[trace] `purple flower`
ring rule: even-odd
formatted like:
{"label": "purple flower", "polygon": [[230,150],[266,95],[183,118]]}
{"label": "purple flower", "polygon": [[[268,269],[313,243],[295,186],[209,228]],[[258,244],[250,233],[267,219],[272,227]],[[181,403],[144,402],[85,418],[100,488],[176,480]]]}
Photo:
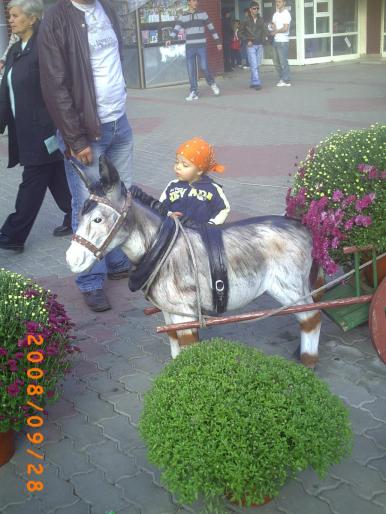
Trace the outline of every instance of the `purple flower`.
{"label": "purple flower", "polygon": [[48,345],[46,349],[47,355],[50,356],[58,355],[59,353],[58,347],[55,345]]}
{"label": "purple flower", "polygon": [[23,358],[24,357],[24,353],[22,352],[16,352],[13,356],[14,358],[19,360]]}
{"label": "purple flower", "polygon": [[55,395],[55,391],[53,390],[48,390],[46,393],[47,397],[50,398],[54,396]]}
{"label": "purple flower", "polygon": [[350,219],[345,223],[344,228],[347,231],[352,229],[354,225],[355,219],[356,218],[352,218]]}
{"label": "purple flower", "polygon": [[17,360],[13,359],[9,359],[7,362],[8,367],[11,372],[17,372],[18,370],[17,363],[18,365]]}
{"label": "purple flower", "polygon": [[342,191],[338,189],[336,190],[335,190],[332,196],[332,200],[335,202],[336,202],[340,201],[343,197],[344,196]]}
{"label": "purple flower", "polygon": [[364,209],[368,208],[374,201],[376,196],[374,192],[365,195],[362,199],[358,199],[355,204],[355,206],[356,210],[360,212]]}
{"label": "purple flower", "polygon": [[355,224],[359,226],[367,227],[367,226],[371,225],[372,221],[372,220],[371,216],[369,216],[359,215],[355,217]]}
{"label": "purple flower", "polygon": [[8,353],[6,349],[4,348],[0,348],[0,356],[7,356]]}
{"label": "purple flower", "polygon": [[19,386],[15,383],[14,383],[6,387],[9,396],[13,396],[13,397],[17,396],[20,390]]}

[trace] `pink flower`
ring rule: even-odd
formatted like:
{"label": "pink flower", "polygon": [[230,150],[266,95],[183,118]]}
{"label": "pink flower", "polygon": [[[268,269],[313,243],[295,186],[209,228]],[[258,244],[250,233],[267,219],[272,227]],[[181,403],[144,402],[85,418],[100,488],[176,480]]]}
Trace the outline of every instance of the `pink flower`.
{"label": "pink flower", "polygon": [[17,363],[18,365],[17,360],[13,359],[9,359],[7,362],[8,367],[11,372],[17,372],[18,370]]}
{"label": "pink flower", "polygon": [[344,227],[346,231],[351,230],[353,228],[355,220],[355,218],[353,218],[349,219],[345,224]]}
{"label": "pink flower", "polygon": [[355,217],[355,224],[359,226],[367,227],[367,226],[371,225],[372,221],[372,220],[371,216],[369,216],[359,215]]}
{"label": "pink flower", "polygon": [[380,177],[383,179],[381,180],[386,180],[386,171],[382,171],[380,175]]}
{"label": "pink flower", "polygon": [[55,395],[55,391],[53,390],[48,390],[46,394],[48,398],[50,398],[54,396]]}
{"label": "pink flower", "polygon": [[15,383],[14,383],[6,387],[9,396],[13,396],[13,397],[17,396],[20,390],[19,386]]}
{"label": "pink flower", "polygon": [[16,352],[13,356],[14,358],[19,360],[23,358],[24,357],[24,353],[22,352]]}
{"label": "pink flower", "polygon": [[7,350],[4,348],[0,348],[0,356],[7,356],[8,354]]}
{"label": "pink flower", "polygon": [[344,196],[342,191],[338,189],[336,190],[335,190],[332,196],[332,200],[335,202],[336,202],[340,201],[343,197]]}

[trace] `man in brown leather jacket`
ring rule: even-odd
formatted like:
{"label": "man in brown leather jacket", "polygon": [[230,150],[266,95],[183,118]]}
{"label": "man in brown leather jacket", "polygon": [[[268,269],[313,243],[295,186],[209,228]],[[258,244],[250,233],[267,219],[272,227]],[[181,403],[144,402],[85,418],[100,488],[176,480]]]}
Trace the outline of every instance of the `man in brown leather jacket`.
{"label": "man in brown leather jacket", "polygon": [[[68,158],[75,158],[91,180],[99,180],[98,159],[104,153],[113,163],[126,187],[130,187],[132,176],[132,154],[133,148],[132,131],[126,116],[126,90],[120,57],[122,44],[117,17],[108,0],[58,0],[44,15],[39,34],[39,49],[41,86],[46,105],[59,132],[59,143],[65,156],[66,173],[73,200],[73,230],[76,231],[79,215],[89,194],[83,183],[73,169]],[[128,276],[129,261],[120,248],[116,248],[88,272],[78,275],[76,282],[87,304],[92,310],[101,311],[109,309],[110,305],[102,288],[106,272],[111,280]]]}
{"label": "man in brown leather jacket", "polygon": [[256,91],[261,90],[261,80],[259,74],[259,68],[261,64],[263,56],[263,45],[266,41],[267,33],[263,20],[259,14],[259,4],[253,0],[250,5],[250,13],[246,18],[240,29],[240,37],[247,42],[247,51],[248,59],[251,71],[250,88],[254,88]]}

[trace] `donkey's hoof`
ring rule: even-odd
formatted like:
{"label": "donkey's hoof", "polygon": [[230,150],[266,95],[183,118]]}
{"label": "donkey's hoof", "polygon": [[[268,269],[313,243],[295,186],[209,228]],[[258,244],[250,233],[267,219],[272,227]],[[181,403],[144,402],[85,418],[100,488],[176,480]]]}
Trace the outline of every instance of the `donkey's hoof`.
{"label": "donkey's hoof", "polygon": [[307,353],[303,353],[302,355],[301,353],[300,359],[301,363],[306,367],[312,369],[314,369],[319,359],[317,354],[315,355]]}

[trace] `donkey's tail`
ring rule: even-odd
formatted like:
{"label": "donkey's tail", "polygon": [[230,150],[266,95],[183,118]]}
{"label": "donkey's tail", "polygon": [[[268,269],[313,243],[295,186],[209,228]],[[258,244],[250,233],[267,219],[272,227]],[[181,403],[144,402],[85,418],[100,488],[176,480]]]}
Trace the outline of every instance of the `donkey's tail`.
{"label": "donkey's tail", "polygon": [[[318,263],[314,258],[313,260],[309,277],[310,287],[311,291],[322,287],[325,283],[324,275],[322,267]],[[322,292],[313,295],[313,299],[316,303],[320,300],[323,294]]]}

